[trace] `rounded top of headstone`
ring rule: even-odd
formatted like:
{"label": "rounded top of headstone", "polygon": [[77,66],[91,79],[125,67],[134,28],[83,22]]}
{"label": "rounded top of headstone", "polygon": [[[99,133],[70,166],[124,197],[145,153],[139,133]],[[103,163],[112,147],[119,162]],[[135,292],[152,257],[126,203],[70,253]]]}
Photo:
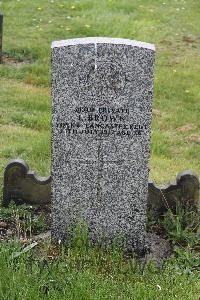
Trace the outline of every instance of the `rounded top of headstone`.
{"label": "rounded top of headstone", "polygon": [[53,48],[69,46],[85,44],[110,44],[129,45],[135,47],[137,47],[149,49],[155,51],[155,46],[152,44],[134,40],[118,38],[98,37],[88,37],[86,38],[81,38],[71,39],[56,41],[52,42],[52,44],[51,48]]}

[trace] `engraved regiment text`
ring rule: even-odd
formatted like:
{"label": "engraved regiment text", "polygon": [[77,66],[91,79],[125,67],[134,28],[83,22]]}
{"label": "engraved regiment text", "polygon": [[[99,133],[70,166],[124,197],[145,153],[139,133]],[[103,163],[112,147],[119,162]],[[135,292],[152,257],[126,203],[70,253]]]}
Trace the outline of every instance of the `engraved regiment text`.
{"label": "engraved regiment text", "polygon": [[141,136],[144,131],[147,130],[147,125],[143,124],[133,123],[129,121],[129,108],[123,107],[116,107],[118,108],[110,107],[106,107],[82,106],[84,107],[79,106],[75,108],[75,118],[70,121],[66,122],[57,122],[56,126],[60,132],[65,134],[66,136],[79,135],[83,135],[83,134],[96,136],[99,137],[112,135],[121,136]]}

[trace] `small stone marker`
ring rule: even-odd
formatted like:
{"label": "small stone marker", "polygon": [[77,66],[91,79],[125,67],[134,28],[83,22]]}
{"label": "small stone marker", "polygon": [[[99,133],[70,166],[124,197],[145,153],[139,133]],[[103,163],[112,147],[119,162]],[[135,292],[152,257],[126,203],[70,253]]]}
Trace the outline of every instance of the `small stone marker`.
{"label": "small stone marker", "polygon": [[70,230],[83,221],[88,225],[91,239],[108,243],[116,239],[123,241],[123,248],[142,250],[144,246],[148,184],[148,163],[150,148],[150,133],[153,85],[154,46],[150,44],[125,39],[105,38],[81,38],[55,42],[52,45],[52,124],[53,128],[52,147],[52,211],[53,219],[52,230],[53,238],[57,240],[63,240],[69,237]]}
{"label": "small stone marker", "polygon": [[3,15],[4,14],[0,13],[0,63],[2,63],[3,59],[2,55],[3,56],[2,50],[3,36]]}

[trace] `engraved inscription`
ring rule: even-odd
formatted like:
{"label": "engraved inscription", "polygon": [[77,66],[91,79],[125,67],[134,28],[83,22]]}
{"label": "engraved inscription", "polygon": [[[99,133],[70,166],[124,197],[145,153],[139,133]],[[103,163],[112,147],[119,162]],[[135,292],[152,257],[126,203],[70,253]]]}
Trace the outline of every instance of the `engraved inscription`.
{"label": "engraved inscription", "polygon": [[104,137],[112,135],[119,136],[141,136],[148,128],[146,124],[141,124],[130,122],[129,117],[129,108],[125,107],[107,107],[81,106],[77,106],[74,111],[74,117],[71,121],[65,122],[58,122],[55,126],[59,129],[60,133],[64,133],[66,136],[79,135],[90,135],[100,137]]}

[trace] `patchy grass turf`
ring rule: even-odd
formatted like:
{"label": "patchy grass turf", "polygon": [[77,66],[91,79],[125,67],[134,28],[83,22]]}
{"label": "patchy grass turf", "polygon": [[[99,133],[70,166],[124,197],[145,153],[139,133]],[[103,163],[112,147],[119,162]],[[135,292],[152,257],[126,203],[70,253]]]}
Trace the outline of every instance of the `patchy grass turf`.
{"label": "patchy grass turf", "polygon": [[186,268],[180,268],[178,262],[175,258],[168,262],[163,270],[159,270],[151,265],[143,270],[139,266],[134,259],[125,260],[117,249],[114,249],[108,253],[96,248],[82,249],[72,246],[68,252],[65,248],[53,249],[49,246],[41,253],[41,245],[34,249],[22,254],[17,258],[12,258],[22,251],[19,244],[11,244],[7,245],[0,245],[1,256],[0,257],[0,266],[3,276],[0,277],[0,296],[1,300],[20,299],[63,299],[74,300],[78,299],[83,300],[109,300],[113,299],[130,300],[128,299],[141,300],[163,299],[170,300],[178,299],[185,300],[199,300],[198,272],[188,272]]}
{"label": "patchy grass turf", "polygon": [[154,112],[153,116],[150,171],[150,176],[159,183],[163,183],[175,177],[178,172],[185,169],[192,169],[200,173],[200,153],[199,149],[200,137],[200,127],[199,56],[199,46],[200,8],[198,0],[177,1],[139,0],[134,1],[122,0],[99,1],[95,0],[70,1],[10,0],[1,2],[1,9],[4,14],[4,51],[7,57],[4,64],[0,66],[0,74],[2,78],[0,84],[1,93],[0,97],[1,135],[0,155],[1,159],[1,177],[4,167],[9,159],[19,157],[28,161],[31,167],[44,175],[48,175],[50,167],[50,50],[51,41],[75,37],[92,36],[105,36],[129,38],[155,43],[157,49],[155,75]]}
{"label": "patchy grass turf", "polygon": [[198,247],[194,232],[189,227],[181,231],[184,217],[181,213],[178,219],[167,214],[163,223],[165,229],[165,233],[174,245],[185,243],[185,248],[175,246],[173,256],[167,260],[162,268],[157,268],[151,263],[145,266],[144,261],[139,263],[137,257],[124,256],[116,243],[106,249],[97,245],[92,245],[88,237],[88,229],[81,223],[76,229],[70,245],[52,245],[48,235],[39,240],[36,235],[49,228],[48,208],[43,210],[30,206],[17,206],[12,203],[9,208],[0,209],[0,222],[4,221],[4,232],[7,228],[6,223],[16,238],[11,240],[11,235],[7,235],[6,240],[0,231],[0,239],[4,239],[0,244],[0,268],[3,276],[0,276],[0,300],[20,299],[73,299],[92,300],[119,299],[124,300],[132,299],[141,300],[164,299],[199,300],[200,292],[199,282],[200,278],[199,269],[200,258],[198,254]]}
{"label": "patchy grass turf", "polygon": [[162,223],[163,233],[171,241],[174,248],[173,256],[167,260],[162,268],[157,268],[151,263],[145,266],[144,261],[139,263],[137,257],[124,256],[116,243],[105,249],[97,245],[91,245],[86,227],[81,223],[76,229],[70,245],[52,245],[48,234],[42,234],[43,238],[38,240],[38,234],[42,233],[49,228],[49,211],[48,207],[42,209],[35,206],[29,206],[25,205],[17,206],[12,202],[9,208],[0,208],[0,269],[3,276],[0,276],[0,299],[5,300],[16,299],[74,299],[90,300],[103,299],[119,299],[123,300],[134,299],[150,299],[172,299],[199,300],[200,292],[199,282],[200,278],[199,270],[200,260],[198,253],[198,245],[197,236],[191,226],[194,220],[191,215],[190,226],[185,226],[185,214],[181,213],[177,216],[172,216],[169,212]]}

